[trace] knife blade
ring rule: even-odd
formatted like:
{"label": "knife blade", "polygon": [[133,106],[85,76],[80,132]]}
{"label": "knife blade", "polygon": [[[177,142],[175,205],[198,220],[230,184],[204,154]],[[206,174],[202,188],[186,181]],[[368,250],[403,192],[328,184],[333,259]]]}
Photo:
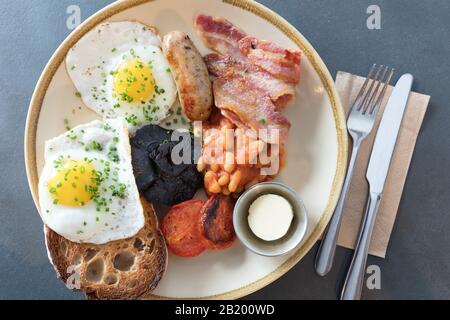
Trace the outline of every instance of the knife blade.
{"label": "knife blade", "polygon": [[395,86],[386,106],[383,115],[380,125],[377,132],[367,170],[366,177],[370,185],[370,191],[374,193],[381,194],[384,188],[385,183],[395,147],[400,127],[407,104],[413,81],[413,76],[410,74],[405,74],[400,78]]}

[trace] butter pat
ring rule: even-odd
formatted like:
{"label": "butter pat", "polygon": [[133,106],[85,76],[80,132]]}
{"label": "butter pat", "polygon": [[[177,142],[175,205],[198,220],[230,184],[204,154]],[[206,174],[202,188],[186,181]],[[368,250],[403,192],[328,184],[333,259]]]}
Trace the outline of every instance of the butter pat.
{"label": "butter pat", "polygon": [[249,209],[248,221],[250,229],[259,238],[266,241],[273,241],[282,238],[288,231],[293,219],[293,209],[290,203],[284,198],[278,195],[272,194],[267,194],[259,197],[252,203]]}

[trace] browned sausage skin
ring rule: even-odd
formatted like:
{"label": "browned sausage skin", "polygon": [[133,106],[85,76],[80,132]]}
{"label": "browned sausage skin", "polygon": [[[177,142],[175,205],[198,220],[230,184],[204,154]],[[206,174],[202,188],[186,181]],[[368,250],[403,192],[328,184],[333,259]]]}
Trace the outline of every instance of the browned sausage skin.
{"label": "browned sausage skin", "polygon": [[193,121],[204,121],[208,119],[211,113],[213,101],[211,81],[210,81],[207,68],[203,60],[201,55],[187,34],[180,31],[173,31],[164,36],[163,41],[163,50],[170,66],[171,71],[177,85],[181,105],[187,117]]}

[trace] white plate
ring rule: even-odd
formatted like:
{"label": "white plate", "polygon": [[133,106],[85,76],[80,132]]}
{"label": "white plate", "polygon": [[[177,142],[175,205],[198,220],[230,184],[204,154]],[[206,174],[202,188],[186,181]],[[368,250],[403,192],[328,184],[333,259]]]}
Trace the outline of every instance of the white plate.
{"label": "white plate", "polygon": [[303,36],[283,18],[256,2],[245,0],[158,0],[154,1],[138,0],[116,2],[95,14],[72,33],[57,50],[46,67],[38,83],[30,105],[25,133],[25,158],[29,183],[34,200],[37,206],[37,184],[40,171],[43,166],[44,141],[65,132],[64,118],[68,118],[71,126],[89,121],[97,117],[93,112],[89,111],[75,95],[75,89],[65,70],[64,61],[68,49],[97,24],[106,20],[136,20],[146,24],[155,26],[164,34],[177,28],[190,34],[202,52],[207,52],[193,30],[193,17],[198,12],[225,17],[248,33],[259,38],[271,40],[283,46],[301,49],[303,53],[301,82],[297,90],[297,101],[285,111],[292,124],[287,146],[288,156],[287,165],[278,179],[298,191],[305,202],[309,216],[309,226],[305,240],[294,252],[286,256],[274,258],[261,257],[248,251],[238,242],[230,249],[217,252],[208,251],[196,258],[180,258],[170,255],[168,270],[152,297],[175,298],[237,298],[253,292],[267,285],[285,273],[303,257],[319,238],[327,223],[335,206],[345,172],[347,152],[347,139],[344,114],[330,74],[319,56]]}

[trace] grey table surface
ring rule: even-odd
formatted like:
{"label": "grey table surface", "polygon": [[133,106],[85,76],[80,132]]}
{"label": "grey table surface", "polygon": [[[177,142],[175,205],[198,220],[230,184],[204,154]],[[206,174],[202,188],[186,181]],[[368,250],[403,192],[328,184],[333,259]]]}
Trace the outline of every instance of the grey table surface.
{"label": "grey table surface", "polygon": [[[381,271],[381,290],[364,290],[363,299],[450,299],[450,111],[449,103],[450,99],[450,1],[444,0],[261,0],[260,2],[279,13],[301,31],[317,50],[334,76],[339,69],[364,76],[372,62],[384,63],[397,68],[397,76],[409,71],[416,77],[413,90],[433,96],[418,141],[390,243],[386,260],[369,256],[368,263],[378,265]],[[41,221],[37,213],[28,188],[23,159],[23,135],[28,105],[34,88],[40,74],[52,53],[70,32],[66,27],[67,7],[73,4],[80,6],[83,20],[112,1],[108,0],[24,0],[18,1],[0,0],[0,131],[0,176],[3,181],[0,194],[0,299],[82,299],[82,295],[70,291],[57,279],[48,261],[45,249]],[[269,286],[247,297],[257,299],[336,299],[352,254],[350,250],[338,248],[335,267],[326,278],[315,276],[313,265],[317,244],[307,256],[284,276]],[[381,9],[381,30],[369,30],[366,25],[368,5],[377,4]]]}

